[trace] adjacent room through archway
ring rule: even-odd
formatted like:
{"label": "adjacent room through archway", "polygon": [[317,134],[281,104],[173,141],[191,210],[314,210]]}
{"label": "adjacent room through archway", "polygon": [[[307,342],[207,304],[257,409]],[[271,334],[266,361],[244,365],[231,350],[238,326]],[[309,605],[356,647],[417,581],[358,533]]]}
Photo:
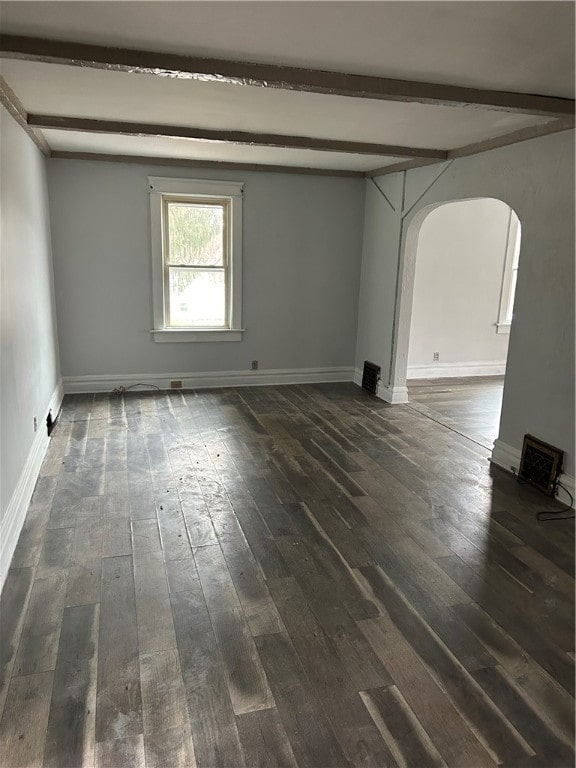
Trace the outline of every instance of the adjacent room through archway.
{"label": "adjacent room through archway", "polygon": [[491,197],[442,203],[430,210],[419,227],[407,367],[408,397],[413,406],[490,448],[498,435],[502,398],[520,247],[520,222],[514,211],[503,201]]}

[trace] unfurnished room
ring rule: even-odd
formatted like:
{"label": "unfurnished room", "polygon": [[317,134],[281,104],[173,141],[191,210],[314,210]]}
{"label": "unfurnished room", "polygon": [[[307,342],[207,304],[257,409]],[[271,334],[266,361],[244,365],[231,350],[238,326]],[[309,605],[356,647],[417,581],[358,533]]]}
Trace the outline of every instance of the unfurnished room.
{"label": "unfurnished room", "polygon": [[566,1],[145,0],[0,2],[1,351],[0,369],[0,766],[16,768],[574,768],[575,228],[575,3]]}

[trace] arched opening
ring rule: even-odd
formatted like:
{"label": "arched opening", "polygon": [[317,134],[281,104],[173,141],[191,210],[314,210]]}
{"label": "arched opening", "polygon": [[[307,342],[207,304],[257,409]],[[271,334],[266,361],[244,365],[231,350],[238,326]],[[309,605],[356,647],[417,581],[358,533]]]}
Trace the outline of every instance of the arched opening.
{"label": "arched opening", "polygon": [[[397,349],[397,360],[407,384],[409,401],[433,417],[490,447],[498,435],[505,373],[520,248],[521,227],[517,214],[504,202],[491,197],[441,202],[421,210],[410,223],[405,244],[403,286],[405,299],[404,324],[404,350]],[[402,344],[402,328],[397,342]]]}

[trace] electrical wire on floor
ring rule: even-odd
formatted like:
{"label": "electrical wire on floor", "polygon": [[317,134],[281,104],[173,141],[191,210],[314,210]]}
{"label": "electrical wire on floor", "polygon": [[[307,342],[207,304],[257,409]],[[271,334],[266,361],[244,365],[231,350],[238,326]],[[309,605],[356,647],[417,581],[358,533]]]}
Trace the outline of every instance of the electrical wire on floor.
{"label": "electrical wire on floor", "polygon": [[147,383],[137,383],[127,387],[123,386],[118,387],[112,390],[112,395],[123,395],[128,391],[137,387],[150,387],[158,391],[161,391],[159,387],[155,385]]}
{"label": "electrical wire on floor", "polygon": [[575,511],[573,507],[574,502],[574,498],[569,490],[559,482],[556,482],[556,486],[560,488],[568,494],[570,500],[566,506],[556,511],[541,511],[537,513],[537,520],[542,522],[554,520],[567,519],[574,519],[575,515]]}
{"label": "electrical wire on floor", "polygon": [[[575,515],[575,511],[573,507],[574,503],[574,499],[570,491],[558,481],[555,482],[555,488],[560,488],[566,492],[570,500],[565,507],[555,511],[541,511],[536,514],[536,518],[539,522],[543,522],[555,520],[570,519],[574,519]],[[536,488],[533,484],[525,480],[512,468],[512,472],[519,485],[529,485]]]}

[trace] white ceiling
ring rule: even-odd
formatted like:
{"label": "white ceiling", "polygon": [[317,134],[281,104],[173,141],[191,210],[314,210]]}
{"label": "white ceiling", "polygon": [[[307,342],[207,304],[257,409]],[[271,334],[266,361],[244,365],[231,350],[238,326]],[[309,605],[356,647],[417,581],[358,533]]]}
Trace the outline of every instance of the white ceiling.
{"label": "white ceiling", "polygon": [[[1,2],[0,17],[3,32],[70,41],[337,71],[569,98],[574,98],[574,4],[570,2],[433,2],[225,2],[181,2]],[[29,113],[143,122],[213,129],[270,133],[447,150],[494,138],[520,129],[545,123],[549,118],[480,109],[382,101],[144,75],[7,59],[2,61],[2,75]],[[110,135],[44,130],[51,148],[63,151],[100,152],[356,170],[370,170],[399,160],[393,157],[211,143],[168,138]]]}
{"label": "white ceiling", "polygon": [[100,44],[316,68],[459,85],[571,97],[574,85],[574,4],[570,2],[466,2],[290,2],[166,2],[1,2],[0,18],[4,32]]}
{"label": "white ceiling", "polygon": [[415,103],[389,102],[265,88],[236,86],[232,84],[160,77],[12,60],[4,60],[1,66],[2,74],[29,112],[44,114],[131,121],[208,128],[223,126],[233,130],[287,134],[354,141],[413,146],[423,148],[430,146],[430,133],[436,137],[432,145],[439,149],[447,149],[482,140],[486,135],[497,136],[538,123],[546,122],[547,118],[478,109],[469,110]]}

